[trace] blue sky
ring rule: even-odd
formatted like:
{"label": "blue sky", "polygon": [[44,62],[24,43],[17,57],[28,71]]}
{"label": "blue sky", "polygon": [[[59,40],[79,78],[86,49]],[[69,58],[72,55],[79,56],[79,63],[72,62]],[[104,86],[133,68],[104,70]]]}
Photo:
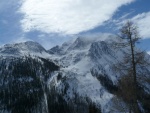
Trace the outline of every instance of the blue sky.
{"label": "blue sky", "polygon": [[104,0],[63,0],[0,0],[0,45],[8,43],[20,42],[30,40],[36,41],[43,45],[47,49],[58,44],[58,45],[75,37],[79,35],[91,34],[104,33],[110,33],[117,34],[118,30],[123,24],[125,22],[129,19],[133,21],[138,25],[141,37],[142,37],[141,43],[138,45],[142,50],[150,51],[150,0]]}

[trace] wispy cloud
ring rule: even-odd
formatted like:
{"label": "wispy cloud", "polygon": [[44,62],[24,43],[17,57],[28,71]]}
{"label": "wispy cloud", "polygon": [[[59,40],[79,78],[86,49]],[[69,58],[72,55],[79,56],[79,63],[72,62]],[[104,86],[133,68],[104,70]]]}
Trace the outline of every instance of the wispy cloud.
{"label": "wispy cloud", "polygon": [[139,27],[140,35],[145,38],[150,38],[150,12],[145,13],[139,14],[131,19],[133,22],[137,23],[138,27]]}
{"label": "wispy cloud", "polygon": [[150,12],[145,12],[134,16],[130,18],[129,19],[128,14],[131,14],[129,13],[128,13],[120,18],[115,20],[110,21],[113,23],[116,23],[114,24],[118,26],[116,27],[117,29],[121,28],[123,24],[124,24],[129,20],[133,22],[137,25],[139,33],[142,38],[150,38],[150,21],[149,23],[150,17]]}
{"label": "wispy cloud", "polygon": [[74,34],[78,34],[78,33],[92,29],[98,26],[104,24],[102,23],[110,19],[114,13],[118,10],[118,8],[129,3],[133,2],[134,0],[84,0],[24,0],[20,9],[20,12],[24,14],[24,18],[21,22],[23,30],[26,32],[34,30],[37,30],[48,33],[55,32],[55,33]]}
{"label": "wispy cloud", "polygon": [[27,38],[23,36],[21,37],[20,37],[12,41],[12,43],[17,43],[29,41],[34,41],[31,39]]}

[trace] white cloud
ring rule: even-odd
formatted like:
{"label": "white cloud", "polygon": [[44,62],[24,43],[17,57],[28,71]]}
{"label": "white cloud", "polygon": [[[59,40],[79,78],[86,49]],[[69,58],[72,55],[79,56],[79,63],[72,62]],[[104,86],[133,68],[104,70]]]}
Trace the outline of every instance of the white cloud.
{"label": "white cloud", "polygon": [[150,51],[146,52],[150,55]]}
{"label": "white cloud", "polygon": [[33,30],[37,30],[48,33],[54,32],[56,33],[73,34],[77,34],[80,32],[89,30],[101,25],[106,21],[110,19],[115,12],[116,12],[118,8],[129,3],[133,2],[135,0],[24,0],[20,9],[20,12],[24,14],[24,18],[21,22],[23,30],[27,32]]}
{"label": "white cloud", "polygon": [[[150,17],[150,12],[145,12],[147,13],[142,13],[135,16],[131,18],[127,18],[129,17],[125,15],[120,18],[116,20],[113,20],[111,21],[117,25],[117,29],[119,29],[129,20],[130,20],[136,24],[138,28],[139,33],[142,38],[150,38],[150,21],[149,23]],[[127,14],[128,16],[128,13]]]}
{"label": "white cloud", "polygon": [[139,14],[131,19],[133,22],[137,23],[139,31],[141,36],[145,38],[150,38],[150,12],[145,13]]}
{"label": "white cloud", "polygon": [[12,40],[12,43],[17,43],[29,41],[33,41],[33,40],[26,38],[23,36],[18,38],[17,38],[14,40]]}

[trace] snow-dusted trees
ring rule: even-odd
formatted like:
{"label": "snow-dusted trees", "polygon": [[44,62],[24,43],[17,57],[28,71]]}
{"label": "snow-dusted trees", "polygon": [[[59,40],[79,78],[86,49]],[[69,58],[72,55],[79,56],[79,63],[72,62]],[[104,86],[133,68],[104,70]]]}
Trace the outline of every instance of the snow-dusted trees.
{"label": "snow-dusted trees", "polygon": [[46,84],[42,78],[42,77],[45,78],[51,75],[51,72],[55,71],[59,69],[59,67],[52,62],[48,61],[49,60],[44,60],[41,58],[24,57],[16,58],[10,58],[12,57],[4,59],[5,58],[0,58],[0,112],[3,113],[7,111],[9,111],[11,113],[43,113],[43,110],[45,106],[44,107],[42,106],[44,102],[43,101],[44,93],[46,92],[44,88],[43,89],[44,84],[43,86],[44,83],[46,87]]}

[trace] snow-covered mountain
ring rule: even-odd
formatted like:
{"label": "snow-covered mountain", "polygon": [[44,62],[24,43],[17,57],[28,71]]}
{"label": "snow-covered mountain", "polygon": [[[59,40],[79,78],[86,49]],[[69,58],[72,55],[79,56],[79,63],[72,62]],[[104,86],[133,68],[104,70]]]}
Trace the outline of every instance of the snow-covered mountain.
{"label": "snow-covered mountain", "polygon": [[14,44],[7,44],[1,47],[0,50],[0,55],[5,56],[19,56],[30,55],[28,54],[37,56],[50,55],[48,54],[47,53],[47,52],[39,43],[31,41],[27,41],[27,42],[18,43]]}
{"label": "snow-covered mountain", "polygon": [[[48,96],[50,92],[44,89],[50,89],[54,88],[59,93],[64,100],[63,101],[74,103],[77,98],[80,98],[80,102],[85,101],[90,100],[90,102],[94,103],[98,109],[101,109],[101,112],[104,113],[112,112],[116,113],[113,106],[113,101],[116,97],[113,92],[117,89],[117,84],[119,77],[120,79],[120,74],[116,73],[116,72],[112,66],[123,58],[124,54],[127,50],[127,48],[122,49],[116,48],[114,44],[119,41],[119,42],[123,41],[112,35],[106,34],[99,37],[88,38],[86,37],[79,37],[74,41],[70,42],[66,42],[60,46],[53,47],[49,50],[45,50],[41,45],[35,42],[28,41],[28,42],[13,44],[8,44],[0,48],[0,56],[1,54],[0,62],[2,67],[3,63],[7,66],[1,68],[0,72],[2,73],[5,68],[13,75],[14,67],[19,66],[14,63],[15,59],[20,62],[20,65],[27,66],[23,64],[28,64],[28,65],[32,64],[30,68],[33,69],[36,74],[32,77],[29,76],[28,80],[33,81],[29,78],[37,78],[39,72],[40,74],[39,79],[41,80],[38,83],[42,86],[43,96],[44,99],[41,101],[45,100],[45,104],[40,104],[48,107],[52,103],[48,103]],[[150,66],[147,66],[145,70],[146,74],[150,74]],[[32,75],[32,70],[31,73],[19,73],[20,75],[18,79],[20,80],[22,74],[27,75]],[[39,113],[47,113],[51,110],[45,107],[45,111]],[[150,91],[149,83],[147,86],[147,91]],[[83,111],[79,111],[74,113],[83,113]],[[146,55],[147,58],[150,59],[149,55]],[[26,67],[22,67],[21,70]],[[43,86],[44,83],[47,86]],[[86,110],[85,113],[89,113]],[[21,63],[21,58],[23,60]],[[70,113],[69,111],[66,112]],[[1,86],[2,88],[2,83]]]}
{"label": "snow-covered mountain", "polygon": [[[112,102],[111,102],[115,97],[112,92],[117,89],[117,83],[121,75],[114,70],[114,65],[123,59],[123,57],[128,49],[129,48],[116,48],[115,44],[118,42],[122,43],[122,40],[112,35],[106,34],[99,37],[90,38],[84,37],[78,37],[74,42],[70,43],[65,43],[61,45],[63,46],[58,46],[54,47],[48,51],[54,52],[53,53],[54,57],[52,58],[56,61],[62,66],[61,70],[62,72],[62,76],[67,79],[65,79],[65,82],[60,82],[59,88],[61,89],[67,85],[65,84],[68,84],[67,93],[68,98],[74,98],[74,92],[77,92],[80,96],[84,97],[88,96],[93,102],[97,103],[97,105],[101,106],[102,113],[111,112],[108,110],[112,109]],[[150,66],[147,66],[145,70],[147,74],[146,73],[146,77],[150,75]],[[150,56],[146,54],[148,61],[146,62],[150,62]],[[148,91],[150,91],[150,83],[147,87]],[[139,73],[140,71],[142,72],[144,70],[139,69]],[[115,110],[114,113],[116,112]]]}

